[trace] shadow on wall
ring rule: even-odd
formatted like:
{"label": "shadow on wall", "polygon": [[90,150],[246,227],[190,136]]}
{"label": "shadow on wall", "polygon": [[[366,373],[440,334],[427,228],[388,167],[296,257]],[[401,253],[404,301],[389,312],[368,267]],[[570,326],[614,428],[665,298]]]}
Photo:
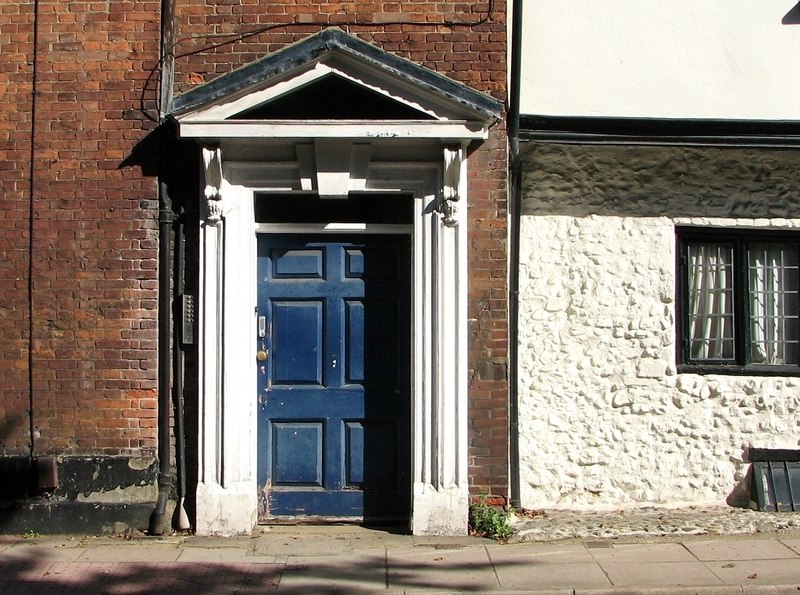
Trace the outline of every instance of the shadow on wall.
{"label": "shadow on wall", "polygon": [[[754,508],[755,503],[752,500],[752,492],[753,472],[752,465],[748,465],[745,475],[739,480],[726,498],[726,503],[730,506],[738,508]],[[748,461],[749,448],[744,448],[742,454],[742,461]]]}
{"label": "shadow on wall", "polygon": [[[144,176],[153,177],[166,184],[174,216],[172,260],[172,312],[173,336],[172,371],[173,383],[171,398],[173,422],[178,414],[178,399],[183,399],[185,448],[183,468],[173,470],[176,480],[175,489],[182,482],[186,489],[184,507],[192,523],[196,512],[195,497],[197,481],[197,430],[198,424],[197,341],[187,341],[181,331],[181,295],[197,296],[199,279],[199,240],[201,199],[200,146],[195,141],[178,139],[175,122],[167,121],[148,133],[120,164],[119,169],[138,167]],[[176,428],[172,423],[172,458],[175,462]]]}
{"label": "shadow on wall", "polygon": [[797,173],[800,169],[800,152],[758,149],[700,148],[588,145],[548,145],[529,142],[523,146],[522,215],[586,217],[591,215],[629,217],[764,218],[792,218],[800,211],[800,199],[797,194]]}
{"label": "shadow on wall", "polygon": [[[8,455],[0,457],[0,528],[4,527],[14,515],[16,510],[13,504],[17,500],[26,498],[34,492],[32,463],[30,457],[26,455]],[[20,413],[9,412],[5,420],[0,421],[0,444],[5,445],[20,424],[27,423],[27,418]]]}

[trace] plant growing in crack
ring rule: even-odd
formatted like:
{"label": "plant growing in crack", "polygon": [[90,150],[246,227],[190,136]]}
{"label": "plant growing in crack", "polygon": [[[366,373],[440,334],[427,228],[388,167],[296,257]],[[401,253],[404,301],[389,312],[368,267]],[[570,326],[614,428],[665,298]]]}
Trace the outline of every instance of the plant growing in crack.
{"label": "plant growing in crack", "polygon": [[484,537],[488,537],[503,542],[507,541],[513,534],[514,530],[509,521],[511,510],[507,511],[503,511],[494,506],[491,506],[486,503],[486,495],[480,495],[478,504],[470,506],[469,522],[471,534]]}

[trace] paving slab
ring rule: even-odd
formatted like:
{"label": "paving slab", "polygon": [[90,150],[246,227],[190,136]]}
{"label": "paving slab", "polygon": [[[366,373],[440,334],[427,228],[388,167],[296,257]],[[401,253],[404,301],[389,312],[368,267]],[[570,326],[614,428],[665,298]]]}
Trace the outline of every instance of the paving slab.
{"label": "paving slab", "polygon": [[385,555],[381,552],[375,552],[350,555],[324,557],[316,556],[290,558],[283,570],[278,587],[279,590],[292,590],[300,592],[360,592],[386,589],[386,564]]}
{"label": "paving slab", "polygon": [[84,563],[56,562],[35,582],[42,583],[50,583],[59,585],[64,593],[102,593],[106,591],[117,570],[117,563],[112,562],[106,563]]}
{"label": "paving slab", "polygon": [[355,550],[381,549],[389,547],[394,549],[403,548],[411,548],[416,547],[413,536],[407,535],[402,535],[379,533],[374,535],[356,534],[351,535],[350,546]]}
{"label": "paving slab", "polygon": [[176,544],[147,544],[131,543],[133,544],[108,545],[86,548],[77,560],[81,562],[126,562],[130,563],[139,562],[143,563],[152,562],[175,562],[182,553]]}
{"label": "paving slab", "polygon": [[690,587],[707,585],[712,586],[723,584],[721,580],[701,562],[605,562],[600,565],[613,585],[620,587]]}
{"label": "paving slab", "polygon": [[283,564],[259,564],[250,566],[244,578],[241,589],[238,593],[243,594],[251,593],[255,594],[278,589],[284,568]]}
{"label": "paving slab", "polygon": [[258,540],[258,536],[242,536],[220,537],[212,536],[208,537],[204,536],[191,536],[183,538],[179,544],[184,547],[207,547],[220,548],[224,547],[229,548],[247,549],[252,547],[253,543]]}
{"label": "paving slab", "polygon": [[270,563],[275,561],[265,557],[258,557],[249,555],[250,551],[242,548],[210,547],[183,547],[179,553],[177,561],[184,563],[200,562],[217,563],[221,562],[242,563]]}
{"label": "paving slab", "polygon": [[137,563],[118,563],[114,568],[105,593],[110,594],[142,594],[175,592],[177,577],[182,569],[181,565],[172,562],[154,563]]}
{"label": "paving slab", "polygon": [[739,560],[707,562],[706,566],[725,583],[734,584],[762,585],[767,584],[783,584],[797,581],[800,587],[800,560],[796,561],[783,559],[781,560]]}
{"label": "paving slab", "polygon": [[678,594],[687,595],[742,595],[742,590],[740,586],[724,585],[716,586],[697,586],[681,588],[673,586],[667,587],[641,587],[637,588],[623,587],[614,587],[606,589],[575,589],[573,595],[674,595]]}
{"label": "paving slab", "polygon": [[23,542],[12,545],[3,551],[2,555],[4,559],[22,559],[56,561],[73,561],[78,559],[87,549],[81,546],[66,546],[58,542]]}
{"label": "paving slab", "polygon": [[514,591],[549,590],[557,589],[566,591],[571,593],[573,589],[584,588],[610,587],[611,583],[600,566],[594,562],[577,562],[555,563],[543,561],[539,561],[535,559],[529,560],[519,559],[515,561],[510,559],[500,563],[495,563],[494,567],[502,589]]}
{"label": "paving slab", "polygon": [[447,550],[431,548],[418,548],[412,551],[400,551],[388,550],[386,556],[388,571],[388,587],[392,589],[411,591],[422,590],[433,591],[437,590],[458,591],[497,590],[500,585],[494,569],[484,548],[469,548],[453,550]]}
{"label": "paving slab", "polygon": [[5,585],[12,582],[18,582],[35,581],[48,573],[54,562],[43,560],[13,559],[8,559],[4,557],[0,565],[0,585]]}
{"label": "paving slab", "polygon": [[800,538],[792,538],[790,539],[780,539],[781,543],[782,543],[800,555]]}
{"label": "paving slab", "polygon": [[315,555],[336,555],[349,552],[354,549],[351,543],[351,535],[347,534],[319,535],[284,535],[278,534],[267,537],[263,536],[253,542],[253,551],[259,555],[284,555],[289,556],[300,555],[304,556]]}
{"label": "paving slab", "polygon": [[701,561],[777,559],[794,558],[800,560],[800,554],[776,539],[742,539],[732,540],[719,539],[711,541],[686,541],[684,546]]}
{"label": "paving slab", "polygon": [[680,543],[657,543],[653,544],[614,544],[608,548],[594,548],[587,550],[595,560],[602,564],[609,562],[626,562],[639,563],[662,562],[695,562],[696,558]]}
{"label": "paving slab", "polygon": [[742,595],[796,595],[800,590],[800,584],[796,583],[795,584],[785,585],[741,585]]}
{"label": "paving slab", "polygon": [[539,542],[523,545],[508,545],[496,544],[485,547],[492,564],[514,563],[530,561],[541,563],[567,564],[572,563],[594,563],[594,559],[583,544],[551,544]]}

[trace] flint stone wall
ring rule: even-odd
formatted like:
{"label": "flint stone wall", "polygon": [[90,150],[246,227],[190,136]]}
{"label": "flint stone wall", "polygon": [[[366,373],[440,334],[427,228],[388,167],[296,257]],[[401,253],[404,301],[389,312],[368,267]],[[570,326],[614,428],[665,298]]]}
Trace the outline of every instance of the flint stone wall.
{"label": "flint stone wall", "polygon": [[521,226],[519,371],[521,504],[525,507],[581,508],[721,502],[746,503],[746,453],[748,447],[798,448],[800,432],[800,377],[678,374],[676,367],[676,297],[675,225],[800,229],[800,151],[539,145],[531,143],[523,148],[523,205]]}

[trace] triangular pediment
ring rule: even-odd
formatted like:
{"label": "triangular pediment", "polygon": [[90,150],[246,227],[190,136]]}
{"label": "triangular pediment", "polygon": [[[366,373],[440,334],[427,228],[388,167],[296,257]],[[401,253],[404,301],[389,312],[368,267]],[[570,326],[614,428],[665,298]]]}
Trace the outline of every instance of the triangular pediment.
{"label": "triangular pediment", "polygon": [[[484,135],[489,126],[501,116],[502,104],[494,99],[431,70],[389,53],[337,29],[329,29],[193,89],[174,98],[171,115],[179,124],[182,136],[225,137],[298,135],[293,123],[314,122],[322,126],[350,123],[350,136],[394,135],[399,125],[407,123],[408,136],[432,136],[473,138]],[[306,136],[314,136],[315,129],[307,131]]]}
{"label": "triangular pediment", "polygon": [[360,119],[373,120],[398,120],[435,119],[431,115],[336,74],[329,74],[282,96],[235,115],[231,119],[244,120],[356,120]]}

